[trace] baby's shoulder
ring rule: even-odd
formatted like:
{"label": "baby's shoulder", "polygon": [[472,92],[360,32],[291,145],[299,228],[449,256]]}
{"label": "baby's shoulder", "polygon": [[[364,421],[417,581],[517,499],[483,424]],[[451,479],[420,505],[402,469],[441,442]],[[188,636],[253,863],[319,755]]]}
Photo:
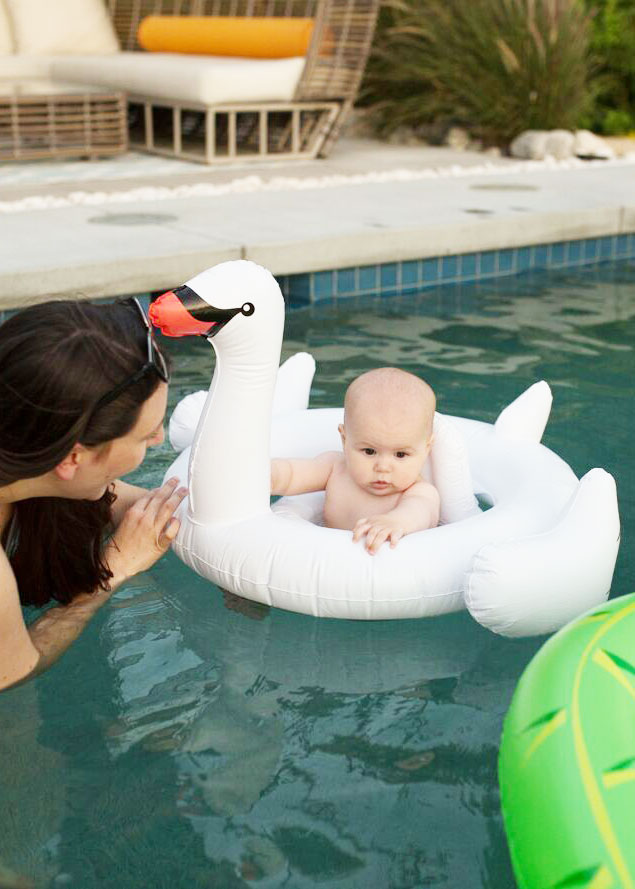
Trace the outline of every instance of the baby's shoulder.
{"label": "baby's shoulder", "polygon": [[331,487],[338,485],[347,474],[347,470],[345,460],[342,452],[334,451],[329,451],[321,455],[328,464],[329,470],[329,476],[327,485]]}
{"label": "baby's shoulder", "polygon": [[328,451],[320,453],[316,459],[330,465],[335,468],[344,464],[344,458],[342,452],[334,451]]}
{"label": "baby's shoulder", "polygon": [[439,493],[436,487],[431,483],[421,478],[404,491],[402,496],[409,496],[424,497],[428,499],[438,501],[439,499]]}

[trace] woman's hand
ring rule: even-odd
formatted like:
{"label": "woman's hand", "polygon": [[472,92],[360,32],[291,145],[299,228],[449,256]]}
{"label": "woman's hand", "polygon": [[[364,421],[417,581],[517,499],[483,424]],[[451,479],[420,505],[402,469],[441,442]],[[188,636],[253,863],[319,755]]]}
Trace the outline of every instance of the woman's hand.
{"label": "woman's hand", "polygon": [[149,568],[167,551],[178,532],[180,524],[174,513],[188,492],[186,488],[178,487],[178,479],[171,479],[161,487],[149,492],[140,498],[127,510],[106,549],[106,560],[113,575],[110,586],[114,588],[134,575]]}

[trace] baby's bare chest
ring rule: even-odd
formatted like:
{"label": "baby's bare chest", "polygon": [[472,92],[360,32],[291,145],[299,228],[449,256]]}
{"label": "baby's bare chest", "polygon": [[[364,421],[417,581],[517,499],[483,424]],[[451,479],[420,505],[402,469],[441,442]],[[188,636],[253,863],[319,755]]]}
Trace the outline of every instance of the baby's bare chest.
{"label": "baby's bare chest", "polygon": [[379,496],[366,492],[353,481],[341,465],[333,470],[325,491],[324,519],[327,527],[352,530],[360,518],[382,514],[389,511],[395,507],[401,497],[401,493]]}

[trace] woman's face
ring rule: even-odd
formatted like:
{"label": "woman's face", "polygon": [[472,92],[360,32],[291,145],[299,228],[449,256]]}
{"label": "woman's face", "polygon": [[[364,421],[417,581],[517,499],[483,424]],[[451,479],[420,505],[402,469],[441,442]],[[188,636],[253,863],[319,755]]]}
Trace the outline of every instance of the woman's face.
{"label": "woman's face", "polygon": [[139,466],[145,457],[147,448],[162,443],[164,439],[163,423],[166,410],[168,389],[166,383],[160,383],[155,391],[143,405],[136,423],[127,434],[101,446],[83,449],[81,462],[73,480],[73,498],[95,500],[102,496],[113,481],[131,472]]}

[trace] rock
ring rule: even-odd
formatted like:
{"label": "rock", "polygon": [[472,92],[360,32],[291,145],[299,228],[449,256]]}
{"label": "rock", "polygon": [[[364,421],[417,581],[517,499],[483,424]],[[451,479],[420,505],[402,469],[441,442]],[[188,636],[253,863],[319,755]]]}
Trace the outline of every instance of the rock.
{"label": "rock", "polygon": [[529,159],[536,160],[545,158],[545,149],[548,133],[547,131],[533,130],[527,130],[518,135],[512,142],[509,149],[511,156],[521,159]]}
{"label": "rock", "polygon": [[574,153],[577,157],[593,159],[610,159],[615,157],[615,151],[604,140],[590,131],[586,130],[579,130],[575,132],[574,143]]}
{"label": "rock", "polygon": [[615,157],[615,152],[608,143],[588,130],[579,130],[574,133],[567,130],[555,129],[550,131],[532,130],[525,131],[513,140],[510,146],[510,154],[514,157],[525,159],[541,160],[547,157],[551,157],[559,160],[575,157],[591,159],[595,158],[608,159]]}
{"label": "rock", "polygon": [[500,148],[496,146],[491,146],[483,150],[484,154],[491,157],[497,158],[503,156]]}
{"label": "rock", "polygon": [[419,140],[430,145],[442,145],[446,132],[446,125],[442,122],[429,122],[420,124],[413,129]]}
{"label": "rock", "polygon": [[604,136],[603,140],[613,151],[615,157],[624,157],[635,158],[635,136]]}
{"label": "rock", "polygon": [[403,146],[411,146],[421,144],[421,141],[417,136],[413,128],[404,125],[399,127],[391,133],[387,140],[388,144]]}
{"label": "rock", "polygon": [[550,157],[560,160],[572,157],[575,138],[573,133],[569,131],[556,129],[547,131],[537,130],[527,130],[514,139],[510,146],[510,154],[514,157],[525,159],[540,160]]}
{"label": "rock", "polygon": [[371,116],[366,109],[358,108],[353,108],[345,119],[342,127],[341,134],[351,138],[374,138],[375,134],[371,120]]}
{"label": "rock", "polygon": [[558,129],[548,131],[544,149],[545,151],[545,157],[551,157],[560,160],[566,159],[572,157],[574,153],[575,135],[570,131]]}
{"label": "rock", "polygon": [[466,150],[471,142],[469,133],[464,129],[457,126],[452,126],[448,131],[445,136],[443,144],[456,150]]}

